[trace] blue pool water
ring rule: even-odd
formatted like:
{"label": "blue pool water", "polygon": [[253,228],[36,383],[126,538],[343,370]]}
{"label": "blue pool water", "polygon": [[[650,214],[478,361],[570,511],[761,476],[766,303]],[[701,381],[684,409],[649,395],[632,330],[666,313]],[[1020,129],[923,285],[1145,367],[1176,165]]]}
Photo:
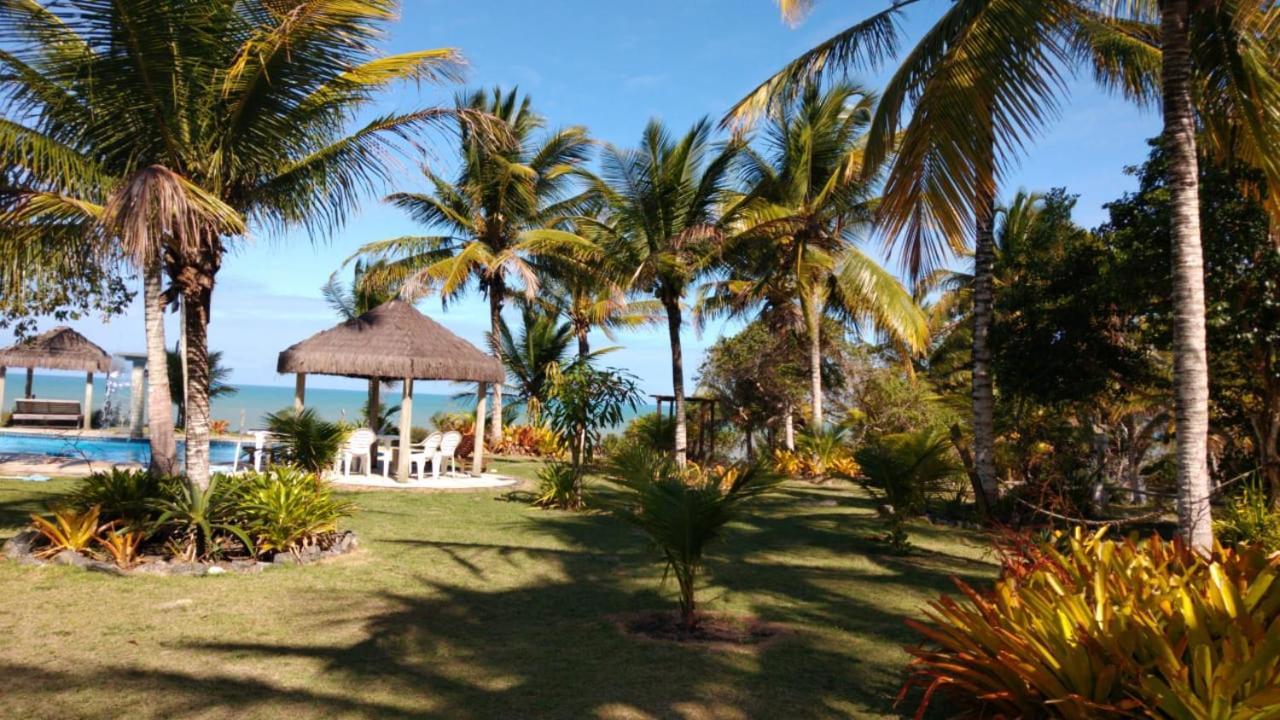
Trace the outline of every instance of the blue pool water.
{"label": "blue pool water", "polygon": [[[149,443],[145,440],[132,440],[125,438],[90,438],[71,433],[54,435],[2,433],[0,437],[0,454],[29,454],[68,458],[86,458],[94,462],[111,463],[132,463],[147,464],[150,459]],[[213,441],[210,448],[211,464],[230,464],[234,461],[235,443],[223,441]],[[179,441],[179,458],[181,458],[183,442]]]}

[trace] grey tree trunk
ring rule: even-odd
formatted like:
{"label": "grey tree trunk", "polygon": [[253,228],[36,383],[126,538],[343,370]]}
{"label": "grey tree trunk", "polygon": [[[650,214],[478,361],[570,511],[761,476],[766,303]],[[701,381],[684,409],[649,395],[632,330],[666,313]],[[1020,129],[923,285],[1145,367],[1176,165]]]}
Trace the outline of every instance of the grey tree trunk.
{"label": "grey tree trunk", "polygon": [[994,180],[989,174],[985,181],[979,180],[979,192],[975,209],[975,241],[974,264],[972,361],[973,460],[976,483],[974,489],[978,506],[984,514],[989,513],[998,491],[995,460],[994,397],[989,340],[993,317],[994,290],[993,279],[995,256],[994,224],[995,208]]}
{"label": "grey tree trunk", "polygon": [[682,325],[682,315],[678,300],[672,301],[663,299],[663,304],[667,315],[671,355],[674,404],[674,453],[677,464],[682,467],[687,463],[687,422],[683,370],[682,347],[680,333]]}
{"label": "grey tree trunk", "polygon": [[[499,281],[494,281],[489,288],[491,334],[493,342],[494,351],[500,361],[503,360],[500,346],[497,341],[500,336],[505,289],[504,285]],[[492,443],[495,448],[500,446],[504,438],[503,417],[503,382],[493,383],[490,437]]]}
{"label": "grey tree trunk", "polygon": [[589,331],[586,327],[576,329],[578,358],[583,361],[590,354]]}
{"label": "grey tree trunk", "polygon": [[162,272],[158,263],[153,263],[144,268],[144,318],[147,359],[147,409],[150,451],[149,472],[160,475],[174,475],[177,470],[177,456],[173,414],[173,405],[170,391],[164,322],[164,316],[166,303],[163,295]]}
{"label": "grey tree trunk", "polygon": [[1168,181],[1172,213],[1174,332],[1174,379],[1179,532],[1191,547],[1205,553],[1211,551],[1214,540],[1210,505],[1211,486],[1207,463],[1209,380],[1207,362],[1203,260],[1199,221],[1198,168],[1194,115],[1189,78],[1191,70],[1189,31],[1190,8],[1188,0],[1166,0],[1161,5],[1161,17],[1164,142],[1168,158]]}
{"label": "grey tree trunk", "polygon": [[818,305],[816,298],[810,298],[806,304],[805,313],[810,345],[809,361],[810,367],[811,395],[811,412],[814,432],[821,431],[824,425],[823,392],[821,373],[821,317],[822,309]]}
{"label": "grey tree trunk", "polygon": [[200,488],[207,488],[210,481],[210,468],[209,445],[210,437],[209,368],[207,332],[210,314],[213,279],[209,274],[206,282],[202,282],[196,287],[184,288],[187,372],[187,397],[185,415],[185,470],[190,483]]}

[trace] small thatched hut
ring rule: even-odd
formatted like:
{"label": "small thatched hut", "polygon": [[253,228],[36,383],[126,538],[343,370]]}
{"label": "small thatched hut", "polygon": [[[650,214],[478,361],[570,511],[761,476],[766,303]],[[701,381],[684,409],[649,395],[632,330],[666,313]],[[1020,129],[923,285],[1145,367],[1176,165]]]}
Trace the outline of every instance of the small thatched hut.
{"label": "small thatched hut", "polygon": [[[397,472],[399,479],[407,478],[412,415],[413,381],[418,380],[436,380],[474,382],[479,383],[476,424],[476,446],[473,455],[473,471],[478,473],[482,467],[484,426],[488,385],[505,381],[505,371],[500,361],[457,336],[404,301],[392,300],[359,317],[317,334],[290,347],[279,354],[277,369],[279,373],[296,373],[295,407],[300,410],[305,405],[305,379],[307,374],[324,374],[376,380],[398,380],[403,382],[400,416],[400,448]],[[376,384],[370,385],[374,393],[370,419],[378,417]]]}
{"label": "small thatched hut", "polygon": [[26,367],[25,398],[33,397],[33,368],[86,371],[83,417],[83,422],[86,429],[91,426],[94,372],[109,372],[112,357],[100,347],[69,327],[59,326],[0,351],[0,401],[4,396],[5,377],[8,367]]}

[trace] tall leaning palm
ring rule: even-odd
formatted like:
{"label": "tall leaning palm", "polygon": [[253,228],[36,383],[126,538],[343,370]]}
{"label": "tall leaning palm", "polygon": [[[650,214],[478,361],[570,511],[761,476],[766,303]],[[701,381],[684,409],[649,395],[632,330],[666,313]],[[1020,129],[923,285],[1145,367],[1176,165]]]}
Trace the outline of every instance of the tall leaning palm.
{"label": "tall leaning palm", "polygon": [[60,198],[73,205],[102,173],[122,180],[112,185],[101,223],[144,263],[163,263],[184,306],[188,372],[186,471],[193,485],[206,488],[209,481],[209,372],[207,330],[216,280],[227,246],[252,226],[267,232],[298,226],[317,236],[338,227],[359,198],[387,180],[387,154],[412,150],[409,137],[455,113],[437,108],[376,117],[348,134],[348,124],[379,90],[397,81],[451,79],[460,59],[453,50],[431,50],[383,56],[377,46],[398,5],[394,0],[132,0],[126,3],[71,0],[46,6],[27,1],[0,3],[0,22],[18,89],[9,91],[25,121],[9,125],[0,150],[32,173],[60,183]]}
{"label": "tall leaning palm", "polygon": [[927,321],[908,291],[894,276],[856,247],[856,234],[870,229],[876,201],[872,191],[876,182],[863,173],[864,134],[875,98],[871,93],[843,82],[825,90],[810,84],[796,101],[777,105],[771,113],[761,149],[745,151],[740,167],[749,190],[726,211],[735,237],[728,278],[716,284],[703,306],[708,310],[722,309],[736,315],[753,311],[779,329],[806,336],[810,346],[811,420],[815,429],[824,426],[821,327],[827,314],[855,321],[866,320],[895,343],[919,353],[927,342]]}
{"label": "tall leaning palm", "polygon": [[667,322],[671,354],[675,421],[674,455],[679,465],[686,463],[687,431],[681,332],[684,322],[684,306],[686,294],[718,268],[724,236],[717,213],[732,179],[732,165],[741,147],[736,141],[716,144],[710,121],[699,121],[682,137],[674,138],[658,120],[647,125],[639,147],[631,150],[606,145],[602,159],[602,175],[595,188],[607,206],[600,227],[608,229],[607,255],[629,271],[629,289],[634,293],[651,296],[663,307]]}
{"label": "tall leaning palm", "polygon": [[[903,58],[877,104],[868,134],[863,170],[872,172],[889,161],[876,221],[913,278],[925,275],[952,252],[962,250],[964,238],[973,241],[975,266],[972,356],[972,394],[976,501],[986,511],[996,494],[994,395],[988,339],[993,315],[992,277],[996,196],[1003,170],[1056,110],[1065,87],[1060,77],[1072,54],[1073,4],[1067,0],[957,0],[949,5]],[[827,73],[880,65],[897,56],[901,41],[900,15],[920,0],[900,0],[798,57],[733,108],[730,119],[744,120],[796,95],[807,82],[817,82]],[[812,4],[811,0],[779,0],[786,17],[796,21]]]}
{"label": "tall leaning palm", "polygon": [[[367,274],[366,282],[396,288],[411,298],[437,292],[445,303],[460,297],[473,283],[488,298],[491,338],[500,336],[503,307],[513,292],[521,289],[528,298],[537,293],[540,281],[529,258],[546,249],[557,234],[546,229],[551,220],[573,214],[581,200],[577,193],[577,168],[589,155],[590,142],[584,129],[575,127],[540,134],[546,120],[532,111],[529,97],[496,89],[491,93],[479,92],[457,99],[458,110],[484,114],[496,120],[492,129],[481,129],[466,121],[461,123],[460,168],[452,183],[424,167],[430,193],[399,192],[386,199],[426,227],[444,234],[393,238],[368,244],[357,250],[357,256],[384,261],[380,268]],[[491,429],[495,444],[503,438],[502,387],[495,385]]]}

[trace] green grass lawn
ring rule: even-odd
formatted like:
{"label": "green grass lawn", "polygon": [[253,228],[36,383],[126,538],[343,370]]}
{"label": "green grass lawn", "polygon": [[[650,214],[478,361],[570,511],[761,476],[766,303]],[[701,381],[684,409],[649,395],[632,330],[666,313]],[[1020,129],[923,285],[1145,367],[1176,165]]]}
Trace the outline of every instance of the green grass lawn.
{"label": "green grass lawn", "polygon": [[[608,515],[548,512],[500,499],[501,493],[434,494],[383,492],[350,493],[360,509],[350,522],[363,542],[359,553],[316,566],[275,569],[259,575],[118,578],[64,567],[30,567],[0,560],[0,717],[132,717],[732,718],[891,717],[911,635],[902,624],[929,598],[951,588],[950,575],[980,581],[993,575],[992,561],[977,535],[949,528],[913,526],[916,554],[894,556],[866,537],[878,528],[869,501],[853,488],[791,484],[731,530],[710,561],[702,597],[705,609],[754,615],[792,627],[794,632],[752,651],[727,651],[624,637],[614,626],[611,615],[674,606],[674,580],[662,584],[662,568],[641,538]],[[0,539],[7,539],[71,481],[37,484],[0,480]],[[532,463],[499,463],[499,469],[528,477]]]}

